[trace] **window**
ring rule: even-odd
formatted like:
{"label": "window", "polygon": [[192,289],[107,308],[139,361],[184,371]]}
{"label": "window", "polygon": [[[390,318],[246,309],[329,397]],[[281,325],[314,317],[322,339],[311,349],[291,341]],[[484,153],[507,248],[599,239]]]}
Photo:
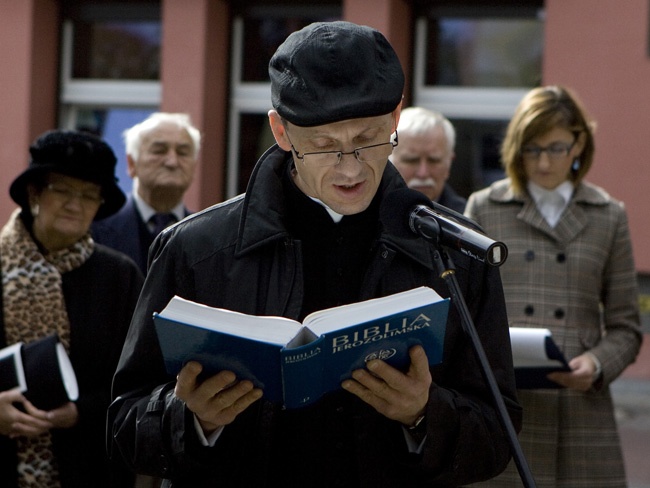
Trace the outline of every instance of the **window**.
{"label": "window", "polygon": [[101,136],[111,145],[118,159],[116,171],[121,189],[127,193],[131,192],[132,182],[126,171],[126,161],[125,150],[121,135],[123,130],[142,120],[160,106],[161,90],[159,78],[161,34],[159,5],[152,3],[115,4],[94,2],[81,2],[64,10],[61,71],[60,114],[59,126],[63,128],[89,131]]}
{"label": "window", "polygon": [[111,146],[117,158],[116,175],[120,188],[128,195],[132,189],[132,180],[127,171],[126,150],[122,135],[123,131],[148,117],[156,109],[120,107],[74,106],[70,106],[66,112],[68,120],[64,120],[61,126],[66,128],[86,131],[100,136]]}
{"label": "window", "polygon": [[494,6],[455,6],[451,3],[425,10],[416,22],[415,43],[413,104],[442,112],[455,126],[457,133],[456,156],[449,182],[454,189],[464,196],[504,176],[500,164],[499,147],[508,122],[517,104],[528,90],[540,84],[543,48],[543,20],[542,2],[528,1],[517,7],[499,6],[496,1]]}
{"label": "window", "polygon": [[73,23],[72,36],[72,79],[155,80],[159,79],[161,24],[156,21],[107,21],[89,22],[81,20]]}
{"label": "window", "polygon": [[539,82],[541,71],[541,54],[542,24],[534,18],[489,18],[438,17],[427,20],[427,38],[428,52],[424,84],[438,86],[519,88],[536,86]]}
{"label": "window", "polygon": [[289,34],[315,21],[327,21],[340,19],[341,12],[340,1],[333,5],[321,4],[317,6],[309,6],[284,2],[266,6],[262,4],[235,11],[232,34],[232,54],[227,183],[226,194],[229,198],[244,191],[254,165],[259,157],[275,142],[268,123],[267,112],[272,108],[268,64],[273,53]]}

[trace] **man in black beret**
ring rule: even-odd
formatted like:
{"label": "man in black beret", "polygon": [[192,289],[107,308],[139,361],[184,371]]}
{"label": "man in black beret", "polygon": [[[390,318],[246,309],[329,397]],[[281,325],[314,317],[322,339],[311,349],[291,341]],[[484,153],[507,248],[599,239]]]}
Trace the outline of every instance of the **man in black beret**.
{"label": "man in black beret", "polygon": [[[150,270],[114,380],[114,401],[109,412],[109,441],[113,456],[120,454],[137,471],[163,477],[175,487],[352,487],[457,486],[493,477],[504,469],[510,458],[510,448],[469,340],[464,336],[457,313],[449,311],[443,363],[431,368],[421,346],[410,349],[411,366],[402,372],[379,360],[370,361],[336,390],[308,408],[287,410],[269,402],[261,390],[227,370],[203,379],[199,362],[189,362],[175,378],[166,373],[151,317],[175,295],[209,305],[251,314],[284,316],[300,320],[315,310],[382,296],[426,285],[449,297],[445,282],[435,272],[432,246],[419,238],[394,235],[381,224],[379,209],[386,193],[406,186],[398,172],[387,162],[396,138],[405,77],[396,54],[381,32],[347,22],[314,23],[290,35],[269,62],[273,107],[268,118],[277,143],[262,156],[254,170],[246,193],[191,217],[160,234],[152,246]],[[505,307],[498,271],[453,251],[458,278],[514,424],[518,426],[522,415],[516,399]]]}

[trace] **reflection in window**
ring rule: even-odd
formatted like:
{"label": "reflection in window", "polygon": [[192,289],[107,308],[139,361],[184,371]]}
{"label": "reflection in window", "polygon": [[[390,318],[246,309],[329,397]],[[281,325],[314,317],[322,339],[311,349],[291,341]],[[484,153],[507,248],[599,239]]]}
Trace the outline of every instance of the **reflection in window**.
{"label": "reflection in window", "polygon": [[271,131],[267,115],[265,114],[240,114],[240,128],[242,136],[239,145],[239,169],[236,193],[241,193],[245,191],[251,174],[256,162],[263,153],[276,142]]}
{"label": "reflection in window", "polygon": [[425,85],[479,87],[534,87],[540,83],[543,42],[543,22],[536,18],[495,18],[439,17],[428,20],[428,54]]}
{"label": "reflection in window", "polygon": [[76,21],[74,25],[73,56],[73,78],[82,79],[148,80],[158,80],[160,72],[161,25],[159,21],[139,21],[123,22],[119,21],[101,22],[92,22]]}
{"label": "reflection in window", "polygon": [[131,192],[132,186],[132,180],[127,171],[126,151],[122,136],[123,131],[147,118],[154,110],[146,109],[114,108],[106,108],[89,107],[76,109],[75,114],[74,129],[92,133],[104,139],[112,147],[117,159],[116,174],[120,188],[127,194]]}
{"label": "reflection in window", "polygon": [[500,149],[508,121],[488,120],[450,119],[456,130],[456,143],[455,152],[456,156],[453,161],[449,179],[449,184],[460,194],[466,197],[472,192],[485,187],[497,180],[505,176],[500,160]]}
{"label": "reflection in window", "polygon": [[244,17],[244,54],[242,69],[242,82],[269,82],[268,67],[270,59],[276,50],[289,34],[317,21],[339,20],[337,18],[291,17],[273,18],[255,17]]}
{"label": "reflection in window", "polygon": [[339,0],[323,0],[317,5],[308,2],[292,0],[286,1],[274,1],[232,2],[233,12],[233,39],[231,55],[233,62],[231,91],[230,95],[231,107],[229,131],[227,182],[226,195],[230,197],[245,191],[249,179],[256,161],[275,141],[270,130],[267,113],[271,106],[268,66],[272,56],[288,35],[314,22],[339,20],[341,16],[341,5]]}

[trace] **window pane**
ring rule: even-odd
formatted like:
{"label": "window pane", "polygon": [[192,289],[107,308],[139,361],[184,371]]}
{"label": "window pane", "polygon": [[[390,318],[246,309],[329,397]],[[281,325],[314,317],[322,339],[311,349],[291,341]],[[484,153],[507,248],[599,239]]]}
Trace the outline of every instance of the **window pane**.
{"label": "window pane", "polygon": [[238,138],[240,142],[238,150],[239,157],[238,180],[236,193],[241,193],[246,190],[247,184],[255,164],[262,154],[275,143],[275,141],[269,125],[267,114],[240,114],[240,128],[242,137]]}
{"label": "window pane", "polygon": [[94,22],[74,21],[73,57],[73,78],[88,79],[151,80],[158,80],[160,73],[160,60],[161,26],[159,21],[132,21],[128,22],[110,21],[100,21]]}
{"label": "window pane", "polygon": [[536,18],[481,18],[459,17],[440,17],[428,20],[428,54],[425,79],[425,85],[473,87],[533,87],[538,85],[541,79],[541,69],[543,45],[543,22]]}
{"label": "window pane", "polygon": [[247,82],[269,82],[268,69],[269,61],[279,45],[284,41],[289,34],[300,29],[313,22],[337,20],[339,18],[315,16],[309,17],[263,18],[255,17],[244,17],[244,51],[242,81]]}
{"label": "window pane", "polygon": [[156,110],[150,109],[104,108],[78,108],[76,112],[76,118],[73,129],[86,131],[102,137],[112,148],[117,159],[116,174],[120,188],[127,194],[131,192],[132,186],[132,180],[127,171],[126,151],[122,136],[123,131],[148,117],[148,116]]}
{"label": "window pane", "polygon": [[504,173],[500,160],[500,147],[507,125],[508,121],[457,119],[450,119],[456,130],[456,139],[455,156],[450,174],[449,183],[454,190],[466,197],[472,192],[485,187],[495,181],[504,177]]}

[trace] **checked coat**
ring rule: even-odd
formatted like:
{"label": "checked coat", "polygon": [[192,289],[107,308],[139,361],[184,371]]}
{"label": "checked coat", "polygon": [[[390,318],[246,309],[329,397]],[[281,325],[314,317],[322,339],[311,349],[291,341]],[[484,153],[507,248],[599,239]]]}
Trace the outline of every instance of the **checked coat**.
{"label": "checked coat", "polygon": [[[566,389],[518,390],[518,398],[524,409],[524,422],[520,438],[523,450],[538,487],[626,487],[623,461],[609,386],[636,357],[641,344],[636,276],[626,213],[623,205],[597,186],[584,182],[578,185],[569,204],[555,228],[549,226],[528,194],[515,195],[507,178],[469,196],[465,214],[479,222],[490,237],[505,242],[510,253],[501,271],[510,326],[549,328],[568,360],[589,350],[600,360],[603,370],[602,380],[586,393]],[[512,461],[505,473],[491,481],[489,486],[522,486],[517,471]]]}

